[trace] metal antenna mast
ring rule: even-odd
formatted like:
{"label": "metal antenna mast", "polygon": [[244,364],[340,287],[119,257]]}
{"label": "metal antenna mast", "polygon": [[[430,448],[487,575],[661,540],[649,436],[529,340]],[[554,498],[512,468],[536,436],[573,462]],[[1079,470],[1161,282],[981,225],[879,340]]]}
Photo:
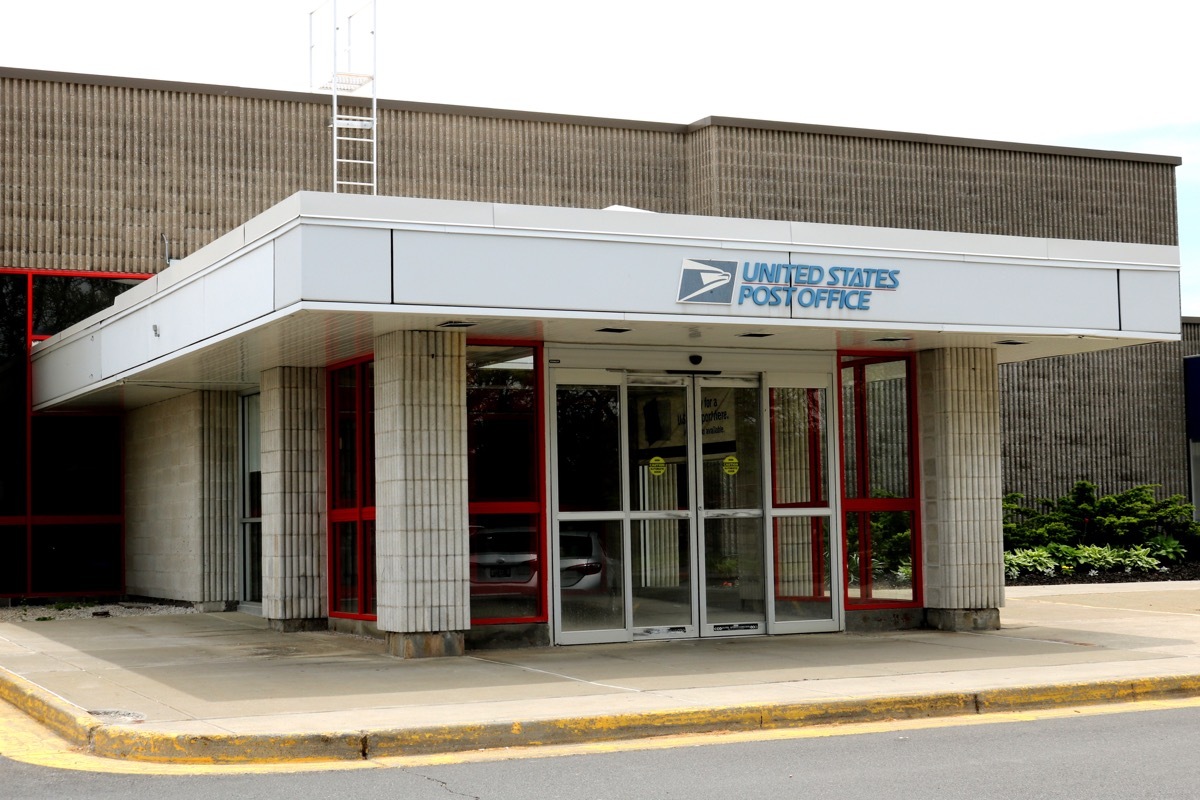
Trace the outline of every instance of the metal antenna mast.
{"label": "metal antenna mast", "polygon": [[[376,2],[372,0],[357,11],[344,18],[338,18],[338,0],[330,0],[310,13],[310,85],[314,90],[330,92],[332,100],[331,132],[332,136],[332,191],[378,194],[378,102],[375,75],[377,64],[376,51]],[[342,105],[339,100],[344,97],[364,97],[370,89],[369,115],[361,104]]]}

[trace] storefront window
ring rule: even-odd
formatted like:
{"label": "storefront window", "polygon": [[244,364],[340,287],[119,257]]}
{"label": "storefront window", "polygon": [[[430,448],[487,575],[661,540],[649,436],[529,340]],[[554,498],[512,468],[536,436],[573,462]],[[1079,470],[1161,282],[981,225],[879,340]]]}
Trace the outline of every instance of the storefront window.
{"label": "storefront window", "polygon": [[493,347],[473,346],[468,349],[468,407],[469,501],[474,502],[500,501],[507,502],[536,500],[538,495],[537,410],[538,387],[532,349],[525,347]]}
{"label": "storefront window", "polygon": [[139,282],[135,279],[116,279],[73,276],[34,275],[33,331],[34,336],[50,336],[112,305],[116,297]]}
{"label": "storefront window", "polygon": [[260,395],[254,394],[241,398],[242,463],[241,560],[241,590],[240,599],[244,602],[258,603],[262,601],[262,523],[261,446]]}
{"label": "storefront window", "polygon": [[27,469],[26,458],[27,409],[26,398],[27,361],[27,274],[0,274],[0,441],[5,443],[0,449],[0,517],[21,515],[25,512],[26,478]]}
{"label": "storefront window", "polygon": [[120,417],[111,413],[32,413],[27,396],[30,346],[112,304],[114,298],[148,276],[93,273],[88,275],[5,269],[0,272],[0,588],[0,597],[119,594],[124,590],[122,469],[122,430]]}
{"label": "storefront window", "polygon": [[841,381],[843,448],[843,505],[847,603],[856,606],[912,605],[919,601],[920,568],[917,531],[917,506],[914,458],[911,358],[904,356],[844,356],[841,360]]}
{"label": "storefront window", "polygon": [[365,360],[329,370],[328,380],[329,402],[329,483],[330,487],[329,540],[330,615],[371,619],[376,616],[375,585],[374,410],[373,362]]}
{"label": "storefront window", "polygon": [[542,452],[539,350],[531,346],[479,344],[467,347],[468,489],[470,520],[470,571],[471,615],[473,624],[545,620],[546,577],[541,488]]}
{"label": "storefront window", "polygon": [[611,511],[621,509],[620,470],[620,396],[618,387],[602,385],[559,385],[556,392],[558,505],[559,511]]}

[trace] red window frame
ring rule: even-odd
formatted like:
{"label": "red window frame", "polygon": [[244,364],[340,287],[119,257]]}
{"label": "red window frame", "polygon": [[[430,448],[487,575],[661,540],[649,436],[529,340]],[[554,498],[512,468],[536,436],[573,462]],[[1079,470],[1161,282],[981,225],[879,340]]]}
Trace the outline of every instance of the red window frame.
{"label": "red window frame", "polygon": [[[376,573],[374,567],[374,543],[376,514],[374,484],[374,425],[367,422],[372,419],[374,408],[373,389],[368,387],[366,379],[369,366],[373,365],[373,354],[330,365],[326,372],[327,414],[326,428],[327,498],[328,612],[330,617],[372,621],[377,620],[377,614],[365,610],[374,606],[376,595]],[[347,369],[354,369],[356,377],[353,406],[356,439],[353,450],[355,496],[349,505],[337,505],[339,451],[336,445],[338,404],[337,399],[336,374]],[[354,524],[356,540],[356,586],[352,589],[358,600],[358,610],[354,612],[338,610],[334,604],[343,594],[336,531],[337,525]]]}
{"label": "red window frame", "polygon": [[[120,477],[118,514],[85,514],[57,515],[35,514],[33,510],[33,421],[35,417],[45,416],[45,412],[34,412],[32,408],[33,377],[32,366],[32,350],[35,343],[51,338],[55,334],[34,334],[35,287],[35,277],[76,277],[115,280],[147,280],[152,274],[102,271],[0,267],[0,274],[25,276],[25,334],[24,463],[25,477],[23,514],[0,515],[0,527],[24,529],[25,543],[25,592],[0,594],[5,598],[90,597],[123,595],[126,591],[124,566],[125,550],[125,528],[124,507],[125,477],[123,468]],[[94,590],[33,592],[33,577],[34,531],[37,527],[50,525],[117,525],[120,529],[121,584],[119,590],[99,591]],[[119,412],[55,412],[56,415],[70,414],[77,416],[121,416]],[[123,443],[119,462],[124,463]]]}
{"label": "red window frame", "polygon": [[542,343],[523,339],[491,338],[468,338],[467,346],[494,347],[526,347],[532,350],[534,369],[535,403],[534,436],[535,479],[534,484],[536,496],[529,500],[468,502],[468,514],[471,519],[481,516],[531,516],[535,519],[538,573],[538,613],[529,616],[478,618],[472,615],[471,624],[475,626],[507,624],[548,623],[548,564],[546,508],[545,379],[542,363]]}
{"label": "red window frame", "polygon": [[[855,398],[853,415],[856,475],[855,497],[851,497],[845,468],[847,432],[843,429],[839,438],[841,500],[841,545],[842,549],[845,605],[848,610],[915,608],[923,606],[923,576],[920,504],[920,485],[917,420],[917,398],[915,354],[890,351],[851,350],[838,352],[838,418],[845,426],[847,417],[842,376],[845,368],[854,367],[856,379],[854,384]],[[896,361],[904,362],[906,372],[906,397],[908,413],[908,447],[909,496],[901,498],[872,498],[867,495],[870,487],[865,366]],[[874,599],[869,594],[874,581],[871,571],[870,540],[862,536],[873,512],[909,512],[912,525],[912,600],[903,601]],[[846,521],[852,513],[858,515],[860,572],[857,577],[866,597],[850,597],[849,546]],[[847,364],[843,359],[855,359]]]}

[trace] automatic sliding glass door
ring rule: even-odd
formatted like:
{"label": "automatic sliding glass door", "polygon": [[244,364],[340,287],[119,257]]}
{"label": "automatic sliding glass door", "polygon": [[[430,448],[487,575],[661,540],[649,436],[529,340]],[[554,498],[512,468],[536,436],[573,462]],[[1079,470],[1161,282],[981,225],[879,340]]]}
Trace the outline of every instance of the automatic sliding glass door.
{"label": "automatic sliding glass door", "polygon": [[696,378],[698,398],[693,417],[697,420],[695,440],[701,456],[696,478],[701,500],[699,511],[699,537],[702,544],[701,629],[702,635],[760,634],[766,632],[766,571],[763,520],[760,381],[756,378],[700,377]]}
{"label": "automatic sliding glass door", "polygon": [[598,370],[557,369],[554,375],[555,414],[552,434],[555,511],[552,539],[555,637],[561,644],[838,629],[837,554],[831,543],[827,408],[830,378],[790,378],[629,374]]}

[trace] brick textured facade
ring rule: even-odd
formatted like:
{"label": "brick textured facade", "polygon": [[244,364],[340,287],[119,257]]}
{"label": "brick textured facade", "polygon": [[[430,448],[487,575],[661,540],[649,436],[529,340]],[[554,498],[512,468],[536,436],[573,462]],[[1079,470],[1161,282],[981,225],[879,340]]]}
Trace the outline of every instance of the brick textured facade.
{"label": "brick textured facade", "polygon": [[1089,480],[1107,494],[1148,483],[1161,485],[1160,494],[1188,494],[1188,473],[1181,343],[1169,342],[1000,365],[1000,396],[1003,433],[1003,468],[1005,492],[1022,492],[1028,501],[1063,496],[1077,480]]}
{"label": "brick textured facade", "polygon": [[[380,194],[590,208],[619,204],[660,212],[1171,245],[1177,244],[1173,159],[916,135],[712,118],[690,126],[628,122],[383,101],[380,110]],[[331,182],[330,103],[324,96],[0,69],[0,171],[3,175],[0,266],[158,272],[165,264],[167,238],[172,258],[184,256],[299,190],[329,190]]]}

